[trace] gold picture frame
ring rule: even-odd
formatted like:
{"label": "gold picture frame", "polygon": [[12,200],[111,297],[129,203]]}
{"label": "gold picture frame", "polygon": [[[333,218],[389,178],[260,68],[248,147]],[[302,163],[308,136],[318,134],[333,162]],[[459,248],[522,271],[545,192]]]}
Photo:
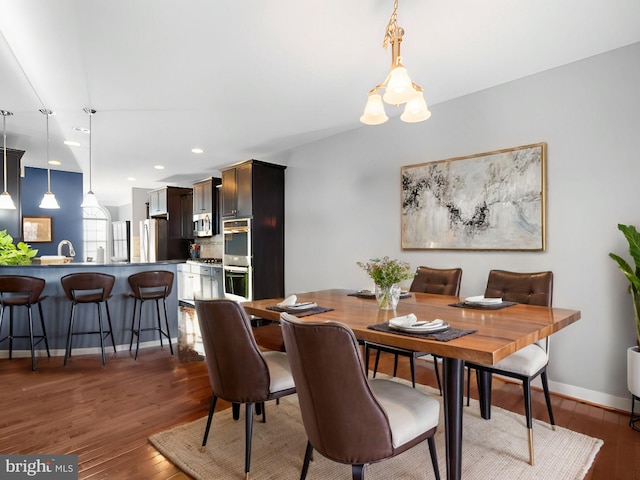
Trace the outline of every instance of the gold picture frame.
{"label": "gold picture frame", "polygon": [[52,241],[52,218],[47,216],[24,216],[22,219],[22,235],[24,243],[44,243]]}
{"label": "gold picture frame", "polygon": [[402,167],[402,249],[473,250],[500,250],[545,251],[546,171],[546,142],[513,148]]}

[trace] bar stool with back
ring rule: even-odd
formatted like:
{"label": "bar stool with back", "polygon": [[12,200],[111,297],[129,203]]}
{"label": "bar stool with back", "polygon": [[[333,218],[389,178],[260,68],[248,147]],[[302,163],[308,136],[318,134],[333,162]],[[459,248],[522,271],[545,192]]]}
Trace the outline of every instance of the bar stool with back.
{"label": "bar stool with back", "polygon": [[[0,333],[1,331],[5,307],[9,307],[9,331],[7,336],[0,338],[0,342],[9,339],[9,359],[12,359],[13,341],[16,338],[29,338],[30,342],[32,365],[32,371],[35,371],[35,346],[44,340],[47,354],[50,358],[50,353],[44,321],[41,303],[46,297],[41,295],[46,283],[44,279],[30,276],[6,275],[0,276]],[[29,335],[14,335],[14,307],[25,306],[28,312],[29,331]],[[42,335],[34,335],[33,330],[33,323],[31,306],[37,304],[39,310]]]}
{"label": "bar stool with back", "polygon": [[[131,338],[129,351],[132,348],[134,336],[137,337],[135,359],[137,360],[138,352],[140,344],[140,333],[144,331],[158,331],[160,339],[160,344],[163,348],[163,336],[168,339],[171,355],[175,354],[174,353],[171,340],[166,304],[166,298],[171,294],[174,280],[174,276],[173,272],[164,270],[155,270],[151,271],[139,272],[128,277],[128,281],[132,291],[129,296],[134,298],[133,314],[131,328]],[[143,303],[148,300],[154,300],[156,307],[156,314],[157,326],[151,327],[141,328]],[[160,301],[162,301],[166,331],[162,328],[160,309]],[[137,306],[138,320],[136,329],[136,310]]]}
{"label": "bar stool with back", "polygon": [[[76,335],[99,334],[102,356],[102,365],[105,365],[106,361],[104,343],[106,337],[111,336],[114,352],[116,352],[115,342],[113,337],[111,319],[108,304],[108,300],[111,296],[111,292],[115,283],[115,276],[107,274],[95,272],[81,272],[69,274],[61,278],[61,283],[67,297],[72,303],[64,362],[65,367],[72,350],[72,337]],[[81,304],[89,304],[92,303],[96,305],[98,316],[98,331],[73,331],[76,307]],[[108,323],[108,330],[104,329],[102,317],[101,304],[105,305]]]}

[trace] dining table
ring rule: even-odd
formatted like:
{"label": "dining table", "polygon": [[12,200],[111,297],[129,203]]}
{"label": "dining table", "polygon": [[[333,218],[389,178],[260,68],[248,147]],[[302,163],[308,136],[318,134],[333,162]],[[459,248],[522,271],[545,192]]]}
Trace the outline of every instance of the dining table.
{"label": "dining table", "polygon": [[[346,289],[330,289],[318,291],[296,293],[296,303],[314,302],[317,308],[300,311],[288,311],[306,321],[336,321],[349,326],[360,342],[370,342],[420,352],[426,352],[443,358],[443,399],[447,480],[461,480],[462,459],[464,367],[465,361],[482,364],[493,365],[521,348],[545,338],[579,320],[580,310],[509,303],[504,308],[493,305],[471,305],[458,297],[412,292],[403,295],[395,310],[381,310],[373,296]],[[415,335],[384,328],[391,319],[408,315],[413,313],[418,321],[432,321],[440,318],[453,329],[461,332],[462,336],[444,341],[431,334]],[[284,298],[272,298],[243,302],[243,307],[248,314],[267,320],[279,321],[281,312],[291,307],[277,307]],[[490,415],[490,380],[487,392],[481,390],[480,397],[482,416],[488,419]],[[369,328],[376,325],[382,329]]]}

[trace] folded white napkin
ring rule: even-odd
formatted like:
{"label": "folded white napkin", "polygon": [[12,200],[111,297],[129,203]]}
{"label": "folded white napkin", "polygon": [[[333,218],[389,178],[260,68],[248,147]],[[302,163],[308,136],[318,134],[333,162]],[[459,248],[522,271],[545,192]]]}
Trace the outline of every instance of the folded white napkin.
{"label": "folded white napkin", "polygon": [[440,319],[435,319],[432,321],[422,321],[418,322],[415,314],[411,313],[405,316],[396,317],[389,320],[389,324],[400,327],[404,327],[404,328],[416,326],[417,327],[435,327],[444,324],[444,321]]}
{"label": "folded white napkin", "polygon": [[280,307],[285,307],[290,306],[296,304],[297,300],[297,296],[294,294],[295,295],[291,295],[281,302],[276,305]]}
{"label": "folded white napkin", "polygon": [[497,298],[493,297],[493,298],[481,296],[475,296],[471,297],[468,297],[464,300],[469,303],[492,304],[497,304],[502,303],[502,298]]}

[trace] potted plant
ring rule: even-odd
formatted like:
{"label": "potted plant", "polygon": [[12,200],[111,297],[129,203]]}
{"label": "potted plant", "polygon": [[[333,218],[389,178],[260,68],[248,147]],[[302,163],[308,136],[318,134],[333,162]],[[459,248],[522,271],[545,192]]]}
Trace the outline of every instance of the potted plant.
{"label": "potted plant", "polygon": [[368,262],[357,262],[357,265],[364,269],[374,281],[375,285],[375,293],[380,309],[385,310],[395,310],[400,296],[400,288],[399,283],[412,277],[415,275],[408,263],[386,256],[382,259],[376,258],[372,259]]}
{"label": "potted plant", "polygon": [[627,360],[628,368],[627,373],[628,387],[630,392],[636,397],[640,397],[640,286],[640,234],[634,225],[628,225],[618,224],[618,229],[624,234],[629,246],[629,253],[633,259],[634,263],[634,268],[624,259],[613,253],[608,254],[617,264],[629,282],[629,292],[631,293],[635,316],[636,336],[637,345],[628,349],[627,354]]}
{"label": "potted plant", "polygon": [[0,265],[27,265],[31,263],[31,259],[36,256],[38,250],[32,248],[23,242],[18,242],[17,246],[13,244],[13,240],[12,236],[8,234],[6,230],[2,230],[0,233]]}

